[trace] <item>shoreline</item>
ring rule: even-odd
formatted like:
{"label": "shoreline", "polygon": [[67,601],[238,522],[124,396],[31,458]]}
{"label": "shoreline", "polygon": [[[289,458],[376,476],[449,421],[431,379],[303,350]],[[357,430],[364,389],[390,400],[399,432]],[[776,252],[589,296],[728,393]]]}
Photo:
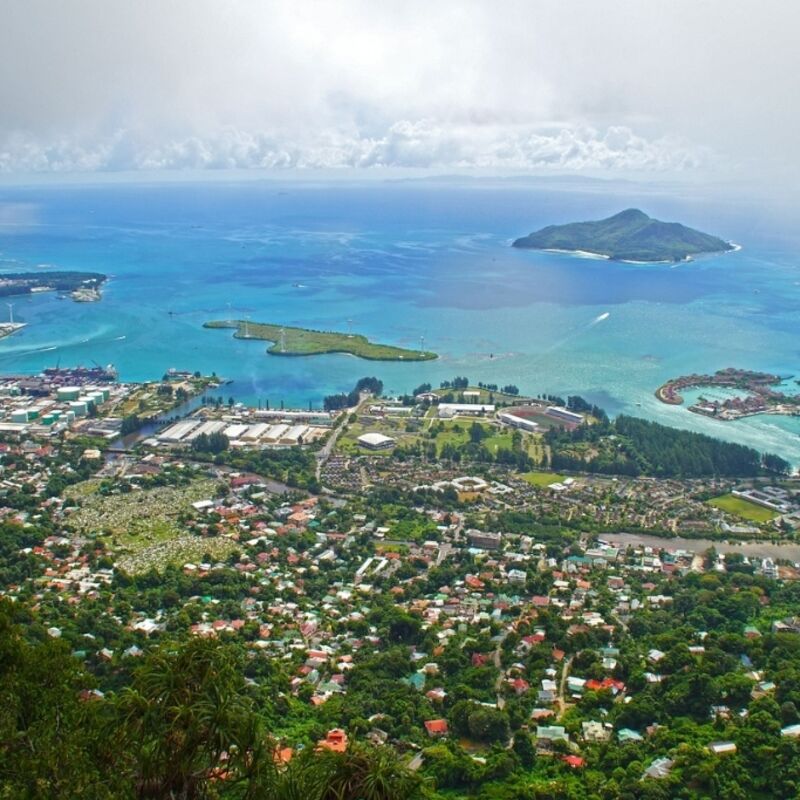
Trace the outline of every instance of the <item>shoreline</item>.
{"label": "shoreline", "polygon": [[687,410],[693,413],[711,419],[727,422],[753,416],[764,415],[796,417],[800,415],[800,394],[788,395],[775,391],[772,387],[780,385],[784,380],[779,376],[761,372],[729,368],[710,375],[692,374],[669,380],[656,389],[654,396],[665,405],[682,406],[685,398],[678,392],[688,389],[704,389],[722,388],[739,390],[747,395],[743,398],[731,398],[721,401],[704,401],[702,397]]}
{"label": "shoreline", "polygon": [[[541,251],[544,252],[574,256],[591,259],[600,260],[611,260],[611,257],[607,255],[584,250],[570,250],[554,248],[541,248]],[[540,249],[538,248],[517,248],[520,249]]]}
{"label": "shoreline", "polygon": [[4,339],[13,335],[29,325],[26,323],[15,323],[7,322],[5,323],[0,323],[0,339]]}
{"label": "shoreline", "polygon": [[699,258],[721,255],[741,251],[744,247],[732,241],[728,241],[730,248],[726,250],[713,251],[688,255],[681,259],[638,260],[619,258],[615,258],[607,254],[581,249],[574,250],[555,248],[516,247],[518,249],[524,249],[537,250],[548,253],[559,254],[588,259],[599,260],[636,265],[675,265],[691,263]]}

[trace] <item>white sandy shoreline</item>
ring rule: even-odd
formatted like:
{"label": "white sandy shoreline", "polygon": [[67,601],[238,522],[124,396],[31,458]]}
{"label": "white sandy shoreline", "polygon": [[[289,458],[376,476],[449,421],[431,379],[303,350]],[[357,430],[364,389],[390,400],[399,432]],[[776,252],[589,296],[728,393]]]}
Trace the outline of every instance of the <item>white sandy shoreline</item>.
{"label": "white sandy shoreline", "polygon": [[[543,252],[568,255],[583,258],[598,260],[615,260],[621,263],[639,265],[660,265],[664,264],[675,265],[694,261],[696,257],[688,256],[677,262],[670,260],[661,260],[643,261],[627,259],[612,259],[608,255],[582,250],[571,250],[552,248],[532,248],[539,249]],[[728,242],[732,249],[727,251],[720,251],[698,254],[698,257],[717,255],[722,255],[732,252],[737,252],[743,250],[742,246],[732,241]]]}

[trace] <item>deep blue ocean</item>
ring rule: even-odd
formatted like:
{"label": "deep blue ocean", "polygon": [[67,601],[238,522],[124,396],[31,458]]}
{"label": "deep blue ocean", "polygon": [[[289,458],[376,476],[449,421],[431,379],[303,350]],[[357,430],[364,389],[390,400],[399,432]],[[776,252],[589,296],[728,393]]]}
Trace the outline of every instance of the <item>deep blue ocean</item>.
{"label": "deep blue ocean", "polygon": [[[48,294],[15,299],[14,317],[29,324],[21,333],[0,341],[0,372],[36,372],[48,365],[115,364],[123,381],[159,378],[169,367],[212,372],[233,381],[223,392],[252,403],[260,399],[306,407],[333,391],[348,390],[362,375],[380,376],[390,394],[409,391],[419,384],[465,375],[475,382],[514,383],[525,393],[581,394],[615,414],[623,411],[777,452],[800,465],[800,418],[757,417],[731,423],[715,422],[657,402],[652,393],[668,377],[735,366],[800,377],[800,235],[760,202],[727,194],[586,181],[439,181],[351,183],[257,182],[0,187],[0,271],[68,269],[101,271],[111,276],[100,303],[80,304]],[[743,250],[679,265],[638,265],[511,249],[510,240],[547,224],[603,217],[635,206],[660,219],[676,220],[739,243]],[[233,340],[230,331],[203,330],[205,320],[249,316],[254,320],[361,333],[384,343],[431,349],[442,355],[437,361],[419,364],[367,362],[345,355],[293,358],[267,356],[265,342]]]}

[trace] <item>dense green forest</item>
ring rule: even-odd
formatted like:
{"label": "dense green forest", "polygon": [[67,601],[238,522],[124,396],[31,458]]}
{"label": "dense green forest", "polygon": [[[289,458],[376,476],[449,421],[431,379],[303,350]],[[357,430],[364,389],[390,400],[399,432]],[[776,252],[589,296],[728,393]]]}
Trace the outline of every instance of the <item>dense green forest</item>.
{"label": "dense green forest", "polygon": [[757,476],[769,472],[780,474],[789,473],[790,464],[777,456],[769,454],[762,455],[753,448],[716,439],[706,435],[673,428],[651,421],[620,415],[614,421],[588,426],[581,426],[572,431],[551,428],[544,436],[551,449],[551,466],[555,471],[561,469],[636,476],[640,475],[689,478],[714,476],[729,477]]}
{"label": "dense green forest", "polygon": [[549,226],[513,242],[513,246],[519,248],[550,249],[573,251],[584,251],[604,255],[614,259],[638,261],[678,261],[697,254],[727,251],[733,249],[731,244],[719,238],[676,223],[666,223],[652,218],[638,209],[628,209],[604,220]]}

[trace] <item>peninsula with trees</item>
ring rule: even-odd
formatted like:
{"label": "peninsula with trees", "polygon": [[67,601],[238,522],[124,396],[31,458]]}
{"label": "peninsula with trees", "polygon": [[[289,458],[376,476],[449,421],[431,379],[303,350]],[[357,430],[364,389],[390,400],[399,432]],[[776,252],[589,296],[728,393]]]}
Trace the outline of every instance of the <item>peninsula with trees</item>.
{"label": "peninsula with trees", "polygon": [[715,236],[704,233],[675,222],[663,222],[650,217],[639,209],[628,209],[606,219],[549,226],[514,241],[512,247],[595,255],[609,259],[637,262],[676,262],[688,260],[695,256],[734,250],[736,246]]}
{"label": "peninsula with trees", "polygon": [[309,329],[275,324],[252,322],[248,320],[223,320],[206,322],[203,327],[211,329],[235,329],[235,338],[264,340],[274,343],[267,350],[268,354],[282,356],[305,356],[344,353],[368,360],[381,361],[407,361],[411,362],[432,360],[438,357],[436,353],[424,350],[413,350],[372,342],[363,335]]}
{"label": "peninsula with trees", "polygon": [[77,302],[87,302],[96,301],[101,298],[100,289],[107,280],[107,276],[101,273],[76,271],[55,271],[39,273],[24,272],[0,274],[0,297],[7,297],[53,291],[66,293]]}
{"label": "peninsula with trees", "polygon": [[740,391],[743,395],[720,400],[710,400],[702,397],[688,409],[692,412],[727,421],[758,414],[800,415],[800,395],[788,395],[775,389],[782,381],[781,377],[767,373],[730,368],[726,368],[711,375],[691,374],[670,380],[657,389],[656,398],[669,405],[683,405],[682,389],[722,387]]}

